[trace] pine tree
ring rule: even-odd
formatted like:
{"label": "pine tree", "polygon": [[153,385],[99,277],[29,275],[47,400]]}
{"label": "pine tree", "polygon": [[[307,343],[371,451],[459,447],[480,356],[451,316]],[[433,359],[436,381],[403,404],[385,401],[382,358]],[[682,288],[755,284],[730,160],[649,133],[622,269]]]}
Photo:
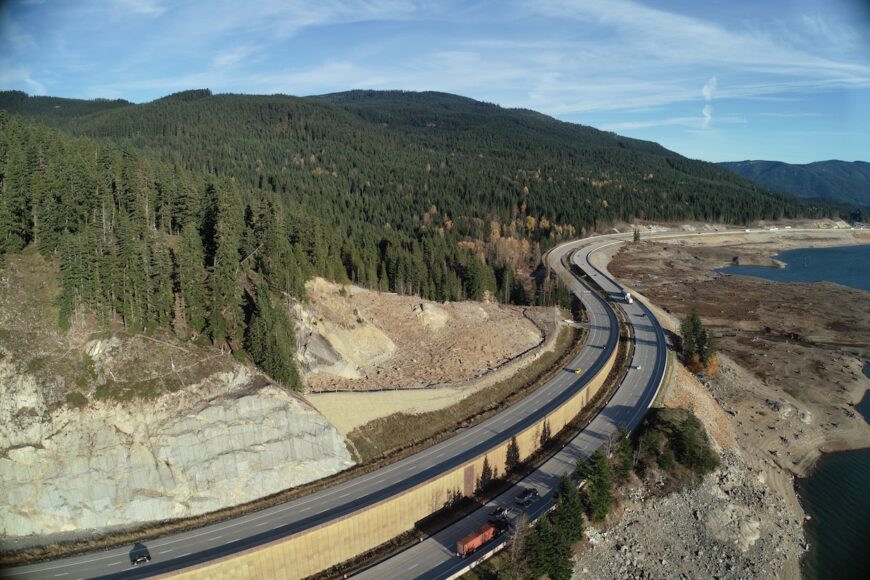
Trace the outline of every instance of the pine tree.
{"label": "pine tree", "polygon": [[615,474],[618,481],[624,482],[628,480],[633,466],[634,454],[630,438],[626,429],[622,427],[619,432],[617,446],[614,454],[616,462],[616,470]]}
{"label": "pine tree", "polygon": [[190,222],[185,225],[176,243],[175,255],[176,267],[175,274],[176,290],[181,297],[184,316],[188,327],[196,334],[203,332],[206,326],[206,314],[208,307],[205,287],[206,287],[207,272],[204,267],[204,253],[201,238],[194,223]]}
{"label": "pine tree", "polygon": [[488,460],[488,457],[485,457],[482,466],[480,475],[478,479],[475,492],[479,494],[484,492],[494,480],[495,476],[494,472]]}
{"label": "pine tree", "polygon": [[520,453],[517,440],[515,436],[513,436],[510,441],[506,450],[506,458],[505,473],[513,473],[521,464]]}
{"label": "pine tree", "polygon": [[211,249],[212,262],[209,274],[209,282],[211,294],[211,308],[208,319],[208,327],[213,341],[219,345],[235,340],[238,327],[241,323],[241,295],[238,280],[240,270],[239,265],[240,260],[239,251],[243,226],[243,207],[238,189],[233,179],[225,179],[209,186],[208,196],[210,206],[207,211],[207,229],[211,239],[207,247]]}
{"label": "pine tree", "polygon": [[264,283],[258,284],[254,311],[245,336],[245,348],[257,365],[273,379],[292,389],[299,390],[302,386],[294,361],[295,351],[295,339],[291,321],[284,307],[273,307],[268,286]]}
{"label": "pine tree", "polygon": [[598,522],[603,521],[609,512],[614,500],[610,464],[608,459],[600,447],[589,459],[588,474],[583,496],[587,512],[591,520]]}
{"label": "pine tree", "polygon": [[581,498],[576,485],[566,473],[561,476],[556,509],[553,513],[554,525],[564,531],[570,545],[582,539],[583,531],[582,511],[583,507]]}

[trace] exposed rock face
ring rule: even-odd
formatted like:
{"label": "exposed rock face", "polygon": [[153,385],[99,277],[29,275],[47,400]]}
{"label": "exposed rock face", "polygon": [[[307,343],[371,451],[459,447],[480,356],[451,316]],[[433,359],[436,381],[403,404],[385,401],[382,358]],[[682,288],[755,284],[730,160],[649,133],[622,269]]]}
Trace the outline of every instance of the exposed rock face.
{"label": "exposed rock face", "polygon": [[81,410],[64,407],[51,412],[46,408],[39,383],[4,360],[0,364],[0,532],[9,536],[50,533],[195,515],[244,502],[335,473],[353,464],[343,438],[322,415],[301,399],[269,383],[265,378],[239,366],[231,372],[214,374],[199,383],[151,401],[120,404],[96,402]]}

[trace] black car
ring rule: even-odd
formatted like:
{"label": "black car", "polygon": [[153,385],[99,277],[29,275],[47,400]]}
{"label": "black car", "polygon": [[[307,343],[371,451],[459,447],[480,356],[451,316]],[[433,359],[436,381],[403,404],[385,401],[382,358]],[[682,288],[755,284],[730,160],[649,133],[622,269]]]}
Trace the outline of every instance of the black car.
{"label": "black car", "polygon": [[151,561],[151,557],[150,552],[144,544],[140,543],[136,543],[130,551],[129,556],[130,561],[133,566],[137,566],[141,564],[145,564]]}
{"label": "black car", "polygon": [[151,558],[150,555],[139,555],[131,558],[131,562],[134,566],[145,563],[150,562]]}
{"label": "black car", "polygon": [[539,493],[537,489],[531,488],[526,488],[515,498],[515,502],[519,505],[524,507],[529,505],[535,501],[539,497]]}

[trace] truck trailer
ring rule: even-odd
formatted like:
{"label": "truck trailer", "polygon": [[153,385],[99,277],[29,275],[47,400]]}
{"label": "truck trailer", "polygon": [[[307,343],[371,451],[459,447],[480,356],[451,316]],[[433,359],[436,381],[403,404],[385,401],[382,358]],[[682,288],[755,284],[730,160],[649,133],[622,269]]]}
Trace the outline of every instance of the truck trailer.
{"label": "truck trailer", "polygon": [[464,558],[478,549],[487,542],[496,536],[498,528],[491,523],[486,523],[478,529],[459,540],[456,549],[457,555]]}

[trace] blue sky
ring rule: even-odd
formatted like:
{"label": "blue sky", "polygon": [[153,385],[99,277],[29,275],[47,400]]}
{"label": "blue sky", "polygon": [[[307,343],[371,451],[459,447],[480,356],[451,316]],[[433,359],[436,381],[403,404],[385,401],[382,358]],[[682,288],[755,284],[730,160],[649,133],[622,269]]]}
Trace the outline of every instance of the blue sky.
{"label": "blue sky", "polygon": [[215,92],[315,94],[359,88],[447,91],[511,107],[527,107],[567,120],[658,142],[687,156],[708,160],[773,159],[799,163],[825,159],[870,160],[870,3],[865,0],[671,0],[663,1],[599,0],[461,1],[367,0],[361,3],[330,0],[248,2],[237,0],[0,0],[0,88],[76,98],[118,97],[141,103],[179,90],[208,87]]}

